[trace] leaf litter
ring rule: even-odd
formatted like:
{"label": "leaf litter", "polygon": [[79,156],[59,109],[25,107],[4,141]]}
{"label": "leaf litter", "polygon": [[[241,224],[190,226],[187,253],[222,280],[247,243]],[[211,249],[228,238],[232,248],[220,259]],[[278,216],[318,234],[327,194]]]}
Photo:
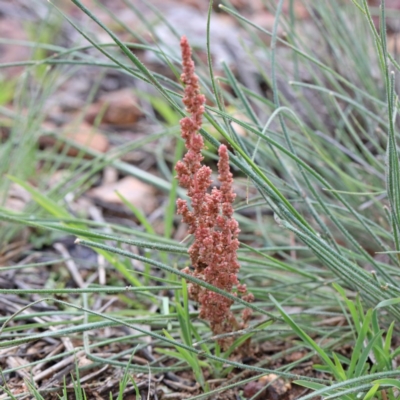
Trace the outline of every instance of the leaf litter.
{"label": "leaf litter", "polygon": [[[124,371],[118,363],[129,362],[141,367],[141,372],[135,372],[125,388],[124,399],[134,399],[138,389],[142,399],[189,399],[203,392],[189,371],[161,372],[175,362],[154,352],[152,341],[132,352],[132,343],[139,343],[137,330],[128,326],[95,326],[102,321],[92,318],[93,328],[85,335],[73,330],[66,336],[47,336],[43,325],[54,332],[79,325],[83,315],[63,304],[41,301],[38,295],[0,294],[2,323],[7,322],[2,332],[2,340],[18,339],[26,324],[32,325],[28,334],[38,336],[35,340],[16,346],[0,349],[0,364],[3,371],[2,383],[14,396],[28,393],[28,382],[33,381],[44,398],[49,399],[58,398],[65,382],[68,395],[75,393],[74,379],[78,379],[88,399],[107,399],[110,393],[117,398]],[[51,147],[64,157],[57,171],[53,172],[54,182],[64,182],[57,176],[67,164],[79,159],[82,148],[105,154],[119,145],[127,145],[129,140],[140,135],[144,127],[154,132],[157,121],[142,109],[134,83],[121,73],[106,74],[84,115],[84,121],[77,120],[78,110],[84,106],[94,80],[92,67],[82,67],[82,73],[88,78],[82,91],[82,76],[73,76],[54,97],[46,128],[54,131],[65,132],[65,137],[79,146],[66,145],[62,137],[44,135],[38,140],[44,151]],[[39,228],[31,227],[29,242],[26,235],[1,249],[1,264],[6,270],[0,273],[0,289],[65,288],[85,288],[88,284],[99,281],[99,276],[103,273],[107,282],[120,282],[123,273],[105,266],[101,272],[99,266],[104,265],[101,255],[75,245],[71,239],[55,233],[43,235]],[[71,202],[76,206],[84,198],[83,212],[100,221],[108,220],[138,227],[139,221],[126,207],[117,192],[156,224],[162,217],[159,206],[167,201],[166,195],[138,178],[114,174],[112,180],[98,178],[84,193],[73,194]],[[273,343],[260,344],[241,362],[275,369],[297,361],[293,374],[325,378],[324,372],[316,373],[311,367],[312,356],[304,349],[293,351],[292,342],[277,340]],[[200,57],[205,55],[205,21],[207,9],[203,2],[154,1],[154,5],[165,11],[166,17],[198,46]],[[254,381],[217,394],[212,399],[237,399],[241,391],[245,398],[283,400],[296,399],[307,391],[275,374],[265,374]],[[242,35],[240,28],[228,17],[216,14],[213,20],[213,51],[233,65],[239,75],[246,75],[245,67],[237,61],[247,57],[229,42],[230,38]],[[148,309],[163,314],[148,298],[128,291],[123,294],[91,294],[91,310],[118,316],[126,306],[127,300],[145,314]],[[0,19],[0,30],[7,39],[25,40],[17,18],[19,2],[15,2],[15,9],[9,4],[0,3],[0,12],[15,18]],[[244,1],[237,0],[233,4],[248,17],[253,17],[266,29],[272,29],[274,18],[269,12],[261,13],[261,1]],[[11,211],[22,211],[30,201],[30,193],[13,183],[5,204]],[[253,372],[234,369],[226,378],[216,379],[209,378],[211,391],[257,375]],[[143,150],[135,150],[123,156],[135,161],[143,171],[160,171],[155,157],[143,157]],[[6,46],[10,51],[0,52],[1,63],[14,62],[29,59],[31,54],[26,47]],[[175,43],[171,33],[163,24],[155,25],[155,35],[163,38],[166,52]],[[143,60],[161,71],[165,67],[150,52],[138,51]],[[112,1],[117,15],[123,17],[127,10],[123,1]],[[93,1],[86,1],[89,5],[111,24],[110,16]],[[55,299],[77,303],[78,295],[65,295],[60,292]],[[295,10],[298,18],[306,22],[309,17],[307,10],[300,6]],[[5,69],[10,79],[21,74],[21,67]],[[128,265],[146,274],[146,267],[139,262]],[[150,375],[146,370],[149,364],[159,368],[159,372]],[[132,245],[122,245],[126,249],[140,254],[141,250]],[[171,292],[160,287],[159,293],[166,298],[171,297]],[[257,86],[257,76],[254,72],[249,85]],[[90,343],[90,355],[83,348],[88,338]],[[146,325],[144,321],[136,326],[151,330],[152,326]],[[79,378],[75,374],[75,364],[80,368]],[[76,10],[67,8],[68,12],[77,17]],[[6,266],[17,266],[15,270],[7,270]],[[0,394],[0,399],[7,398],[7,393]],[[30,268],[25,266],[30,263],[37,264]],[[161,280],[161,274],[152,271]],[[135,283],[126,281],[127,287]]]}

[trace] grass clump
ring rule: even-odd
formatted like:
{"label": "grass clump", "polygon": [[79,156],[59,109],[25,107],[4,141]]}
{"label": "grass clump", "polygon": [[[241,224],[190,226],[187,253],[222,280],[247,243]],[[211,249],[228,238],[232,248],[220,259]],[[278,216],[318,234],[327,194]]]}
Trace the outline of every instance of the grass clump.
{"label": "grass clump", "polygon": [[[43,284],[29,286],[18,283],[0,290],[0,294],[22,301],[2,318],[1,349],[7,351],[47,340],[61,340],[61,348],[45,361],[52,366],[79,353],[76,368],[63,372],[68,381],[61,385],[33,375],[46,370],[39,358],[3,368],[4,380],[26,373],[27,390],[38,399],[56,392],[65,397],[69,389],[82,399],[89,388],[117,399],[128,393],[169,398],[167,389],[193,399],[217,397],[222,394],[250,399],[269,395],[280,379],[284,382],[282,395],[304,400],[322,396],[327,399],[395,399],[398,394],[398,358],[400,211],[396,77],[400,68],[386,25],[388,14],[384,0],[377,9],[369,6],[366,0],[303,2],[263,2],[275,21],[269,31],[229,4],[221,4],[220,12],[230,16],[243,36],[239,56],[242,63],[213,62],[217,36],[213,36],[212,18],[218,18],[210,3],[202,49],[196,54],[196,69],[205,99],[203,125],[195,126],[204,141],[207,164],[213,166],[220,156],[215,149],[228,149],[237,197],[233,206],[241,230],[237,255],[241,265],[239,279],[254,297],[254,303],[201,276],[202,260],[190,273],[187,241],[174,207],[177,197],[187,199],[175,180],[174,164],[182,158],[183,144],[176,121],[185,116],[179,79],[179,31],[151,3],[145,10],[126,0],[127,9],[140,18],[155,40],[130,30],[117,14],[102,7],[92,10],[79,0],[71,1],[90,22],[84,25],[71,15],[53,6],[87,43],[67,47],[53,45],[51,54],[35,49],[33,61],[27,59],[20,89],[14,96],[17,105],[33,98],[27,91],[28,86],[39,88],[28,109],[29,126],[25,126],[20,149],[12,147],[23,121],[18,113],[1,107],[1,123],[11,132],[1,143],[3,153],[19,161],[17,166],[5,161],[1,170],[8,175],[2,188],[3,199],[8,199],[10,186],[23,187],[32,200],[17,212],[4,205],[1,210],[4,243],[12,243],[25,232],[46,235],[47,245],[68,235],[78,236],[78,248],[87,248],[94,260],[83,280],[76,277],[72,286],[53,265]],[[69,140],[42,126],[47,98],[85,66],[116,72],[147,89],[141,105],[148,125],[157,128],[145,137],[115,146],[103,154],[79,144],[77,157],[68,154]],[[72,208],[83,193],[99,179],[99,173],[111,166],[121,175],[139,178],[157,189],[163,199],[159,214],[149,215],[119,195],[135,221],[79,215]],[[253,311],[247,325],[232,329],[215,329],[216,325],[187,295],[193,287],[228,303],[233,316],[246,309]],[[39,249],[31,245],[19,260],[10,256],[3,271],[21,274],[46,271],[49,261],[34,258]],[[104,368],[119,382],[112,390],[86,385],[85,377]],[[157,171],[147,171],[123,158],[139,149],[155,158]],[[56,137],[61,148],[39,149],[36,142],[43,133]],[[70,253],[56,262],[68,266],[70,275],[77,274],[79,258]],[[45,183],[61,167],[67,174],[54,186]],[[88,108],[101,84],[100,79],[84,101]],[[157,32],[157,25],[163,25],[175,46]],[[8,383],[2,383],[8,397],[18,397]],[[237,350],[252,341],[246,358]],[[305,20],[295,18],[300,5],[307,16]],[[41,34],[37,49],[49,49],[42,41],[46,34]],[[157,63],[152,66],[142,54],[151,54]],[[115,32],[129,32],[130,36],[125,42]],[[181,210],[189,223],[189,209]],[[106,33],[107,41],[95,38]]]}

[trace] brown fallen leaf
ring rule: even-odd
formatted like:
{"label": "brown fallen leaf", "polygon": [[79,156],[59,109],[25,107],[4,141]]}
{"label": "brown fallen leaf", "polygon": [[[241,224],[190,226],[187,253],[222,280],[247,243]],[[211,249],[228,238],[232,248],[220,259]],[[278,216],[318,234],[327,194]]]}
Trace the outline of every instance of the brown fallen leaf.
{"label": "brown fallen leaf", "polygon": [[[257,392],[261,391],[259,395],[254,399],[258,400],[267,399],[274,400],[278,400],[282,399],[286,392],[291,389],[291,384],[286,382],[281,378],[274,374],[270,374],[263,376],[256,381],[250,382],[245,386],[243,393],[244,397],[247,398],[253,397]],[[265,387],[267,387],[263,390],[262,390]]]}
{"label": "brown fallen leaf", "polygon": [[306,353],[302,351],[297,351],[295,352],[294,352],[285,357],[285,360],[290,363],[298,361],[306,355]]}
{"label": "brown fallen leaf", "polygon": [[[398,23],[398,18],[395,13],[391,12],[400,10],[400,0],[385,0],[386,18],[386,28],[389,35],[394,34],[400,32],[400,27]],[[376,28],[379,30],[380,24],[380,10],[377,16],[374,12],[372,18]],[[369,0],[370,7],[374,7],[379,10],[381,4],[381,0]]]}
{"label": "brown fallen leaf", "polygon": [[[106,136],[87,123],[83,121],[80,125],[70,124],[63,128],[64,133],[63,136],[79,145],[104,154],[109,149],[109,142]],[[47,135],[40,137],[39,144],[43,147],[51,147],[55,145],[57,141],[57,138],[53,136],[48,136]],[[70,156],[76,156],[80,150],[72,146],[71,145],[66,153]],[[65,146],[60,146],[60,152],[64,147]],[[55,131],[55,128],[51,129]]]}
{"label": "brown fallen leaf", "polygon": [[96,130],[91,126],[83,121],[77,128],[72,128],[71,130],[67,130],[66,137],[70,139],[78,144],[89,148],[98,152],[105,153],[109,147],[109,143],[107,137],[103,134]]}
{"label": "brown fallen leaf", "polygon": [[[302,3],[304,2],[295,1],[294,3],[293,1],[293,11],[296,19],[304,20],[310,17],[310,15],[308,11],[306,6]],[[288,15],[291,11],[291,4],[289,0],[285,0],[283,6],[283,12]]]}
{"label": "brown fallen leaf", "polygon": [[100,97],[98,101],[90,106],[85,118],[89,123],[93,123],[100,114],[104,113],[101,119],[101,123],[106,124],[123,126],[130,125],[136,122],[143,114],[138,105],[138,101],[132,90],[128,88],[108,93]]}
{"label": "brown fallen leaf", "polygon": [[[400,4],[398,0],[386,0],[385,3],[385,8],[388,9],[396,9],[396,10],[400,9]],[[379,7],[381,3],[381,0],[369,0],[368,2],[370,6],[372,6]]]}
{"label": "brown fallen leaf", "polygon": [[154,187],[142,182],[134,177],[127,176],[114,183],[103,185],[92,189],[88,191],[88,195],[103,202],[123,205],[122,201],[116,192],[120,193],[123,197],[135,206],[142,210],[147,214],[153,211],[157,204]]}
{"label": "brown fallen leaf", "polygon": [[[231,125],[232,127],[239,136],[244,137],[248,136],[248,133],[246,129],[241,125],[240,125],[236,122],[232,122]],[[233,112],[233,117],[238,120],[242,122],[251,122],[249,118],[246,115],[236,112],[234,114]]]}
{"label": "brown fallen leaf", "polygon": [[[272,32],[274,26],[275,20],[275,16],[266,10],[263,10],[257,14],[252,17],[252,22],[256,25],[268,31]],[[278,26],[278,36],[282,36],[282,31],[283,31],[282,27]],[[262,37],[264,38],[266,36],[265,33]],[[270,41],[270,37],[268,37],[268,41]]]}
{"label": "brown fallen leaf", "polygon": [[387,43],[388,51],[395,54],[399,54],[400,50],[400,34],[398,33],[391,33],[393,34],[389,34],[387,38]]}
{"label": "brown fallen leaf", "polygon": [[7,198],[5,203],[5,207],[9,210],[17,212],[22,212],[27,204],[31,200],[31,196],[27,190],[15,183],[11,183],[10,187],[8,191]]}
{"label": "brown fallen leaf", "polygon": [[[0,63],[11,63],[20,61],[29,60],[31,56],[31,49],[27,46],[21,46],[14,43],[10,44],[2,43],[4,44],[0,44]],[[10,18],[0,18],[0,38],[18,41],[29,40],[23,27],[22,21]],[[3,77],[7,79],[19,76],[25,68],[22,66],[14,66],[2,69],[0,77]]]}

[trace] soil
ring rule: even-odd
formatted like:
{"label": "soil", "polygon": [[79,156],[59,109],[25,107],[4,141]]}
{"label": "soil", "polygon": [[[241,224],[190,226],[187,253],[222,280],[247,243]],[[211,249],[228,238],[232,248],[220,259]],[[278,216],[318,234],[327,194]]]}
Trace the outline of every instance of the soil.
{"label": "soil", "polygon": [[[49,97],[44,108],[43,134],[36,139],[41,152],[56,147],[70,157],[78,157],[83,145],[87,159],[98,153],[111,154],[115,146],[128,145],[134,140],[143,139],[159,129],[163,116],[134,93],[144,90],[141,83],[126,75],[112,70],[100,70],[92,66],[83,66]],[[117,398],[124,371],[121,367],[106,362],[117,355],[116,361],[127,363],[132,354],[132,343],[117,340],[135,331],[125,327],[104,327],[88,332],[91,342],[110,339],[110,344],[91,348],[90,355],[82,349],[84,344],[81,331],[60,337],[46,337],[42,329],[31,328],[29,335],[38,334],[37,340],[17,346],[0,348],[0,367],[3,371],[32,362],[40,362],[31,368],[4,374],[0,380],[14,396],[27,393],[29,382],[33,380],[44,399],[59,399],[65,381],[68,398],[73,398],[76,384],[75,361],[81,368],[79,380],[87,399]],[[49,282],[64,283],[64,287],[78,288],[93,280],[102,284],[124,280],[120,274],[100,264],[97,253],[74,243],[74,238],[45,233],[35,227],[18,230],[14,238],[0,248],[0,263],[3,267],[48,262],[44,266],[0,271],[0,289],[38,289],[47,287]],[[115,190],[144,212],[156,232],[163,233],[162,219],[167,198],[165,191],[156,190],[142,179],[126,176],[112,167],[106,167],[82,194],[69,203],[71,212],[100,222],[105,221],[126,226],[137,226],[138,221]],[[213,59],[218,74],[221,60],[225,60],[234,70],[239,79],[262,96],[270,96],[268,90],[259,80],[237,42],[248,39],[237,21],[220,10],[215,1],[211,27]],[[40,299],[40,295],[24,295],[2,294],[0,290],[0,316],[9,317],[18,312],[1,333],[1,341],[16,339],[26,323],[47,322],[49,327],[68,327],[74,316],[67,320],[56,312],[64,310],[63,304],[50,301],[34,302]],[[137,386],[128,381],[123,400],[137,399],[135,394],[137,389],[141,399],[188,399],[203,393],[192,372],[185,371],[150,374],[146,372],[131,373]],[[206,61],[206,23],[208,2],[188,0],[151,0],[153,4],[180,34],[186,34],[200,60]],[[236,361],[273,370],[305,358],[290,373],[324,379],[329,377],[312,369],[314,358],[307,358],[308,350],[291,351],[293,342],[277,342],[253,345],[251,356],[236,356]],[[289,380],[271,373],[209,397],[222,400],[250,399],[295,400],[308,391]],[[43,2],[37,9],[22,0],[0,2],[0,36],[14,41],[34,40],[26,25],[33,27],[43,21],[47,9]],[[123,0],[103,0],[102,4],[138,33],[149,39],[161,37],[166,50],[177,45],[176,36],[163,24],[154,24],[154,31],[151,37],[146,25]],[[162,150],[173,157],[174,143],[166,143],[160,140],[123,154],[122,160],[140,171],[161,176],[154,146],[161,145]],[[231,0],[241,14],[268,30],[273,30],[274,14],[266,10],[261,0]],[[106,310],[118,313],[126,304],[118,294],[91,295],[91,309],[98,312]],[[135,41],[133,35],[117,25],[103,7],[93,0],[84,0],[84,4],[125,41]],[[0,44],[0,63],[8,63],[31,59],[33,51],[25,46]],[[27,190],[12,184],[5,206],[15,212],[22,211],[31,198]],[[217,389],[256,376],[257,372],[234,370],[225,378],[208,377],[211,389]],[[149,344],[149,349],[143,348],[133,354],[131,362],[145,370],[149,364],[162,367],[172,361],[158,361]],[[152,70],[175,79],[171,71],[148,51],[135,50],[135,54]],[[65,20],[56,33],[57,45],[72,46],[79,35]],[[84,26],[93,24],[69,1],[61,1],[59,5],[64,12]],[[1,70],[2,80],[21,79],[22,67],[15,66]],[[49,187],[58,184],[68,172],[61,164],[48,183]],[[297,19],[306,26],[310,17],[306,7],[299,5],[295,9]],[[82,121],[78,120],[94,85],[99,85]],[[54,131],[66,136],[73,145],[65,149],[56,138]],[[151,21],[155,14],[143,3],[135,4]],[[173,237],[179,241],[186,237],[184,226],[177,226]],[[111,40],[98,28],[94,28],[98,40],[107,42]],[[3,140],[11,133],[3,122],[0,133]],[[57,299],[72,302],[74,296],[58,294]],[[127,292],[126,297],[135,302],[144,300]],[[60,358],[51,358],[68,350],[70,355]],[[34,312],[46,312],[46,317],[35,317]],[[12,111],[14,107],[11,95],[7,107]],[[269,38],[265,35],[260,38],[269,45]],[[284,6],[284,13],[288,12],[288,0]],[[149,96],[156,94],[146,87]],[[59,262],[63,258],[68,258],[70,262]],[[0,400],[8,395],[0,392]],[[281,357],[271,357],[281,352]]]}

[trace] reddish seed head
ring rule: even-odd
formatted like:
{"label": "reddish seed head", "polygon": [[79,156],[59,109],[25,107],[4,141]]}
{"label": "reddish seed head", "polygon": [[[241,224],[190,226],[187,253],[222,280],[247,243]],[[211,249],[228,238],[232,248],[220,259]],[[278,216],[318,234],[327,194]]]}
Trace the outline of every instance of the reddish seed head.
{"label": "reddish seed head", "polygon": [[[211,169],[201,164],[203,157],[201,153],[204,146],[203,138],[199,133],[204,112],[205,97],[200,94],[198,78],[195,74],[194,62],[191,57],[192,52],[186,37],[182,37],[181,42],[183,72],[180,78],[185,85],[183,102],[189,115],[181,120],[181,133],[188,151],[182,161],[177,162],[176,169],[179,183],[188,190],[188,195],[191,199],[192,212],[188,210],[187,201],[177,199],[177,213],[182,215],[183,221],[189,225],[189,232],[194,235],[194,242],[189,249],[192,265],[194,269],[193,275],[231,294],[236,285],[237,292],[246,296],[246,285],[240,285],[237,276],[240,266],[237,259],[238,239],[239,229],[237,221],[233,217],[233,208],[232,204],[236,195],[232,190],[233,179],[229,166],[229,155],[226,145],[221,145],[218,152],[219,156],[218,169],[219,173],[220,189],[214,187],[209,194],[208,189],[211,184]],[[200,303],[200,317],[209,321],[214,334],[228,333],[236,329],[240,326],[230,310],[233,301],[221,295],[193,284],[189,284],[189,292],[192,298]],[[250,313],[249,309],[244,315],[248,320]],[[247,295],[248,300],[252,299],[252,295]]]}

